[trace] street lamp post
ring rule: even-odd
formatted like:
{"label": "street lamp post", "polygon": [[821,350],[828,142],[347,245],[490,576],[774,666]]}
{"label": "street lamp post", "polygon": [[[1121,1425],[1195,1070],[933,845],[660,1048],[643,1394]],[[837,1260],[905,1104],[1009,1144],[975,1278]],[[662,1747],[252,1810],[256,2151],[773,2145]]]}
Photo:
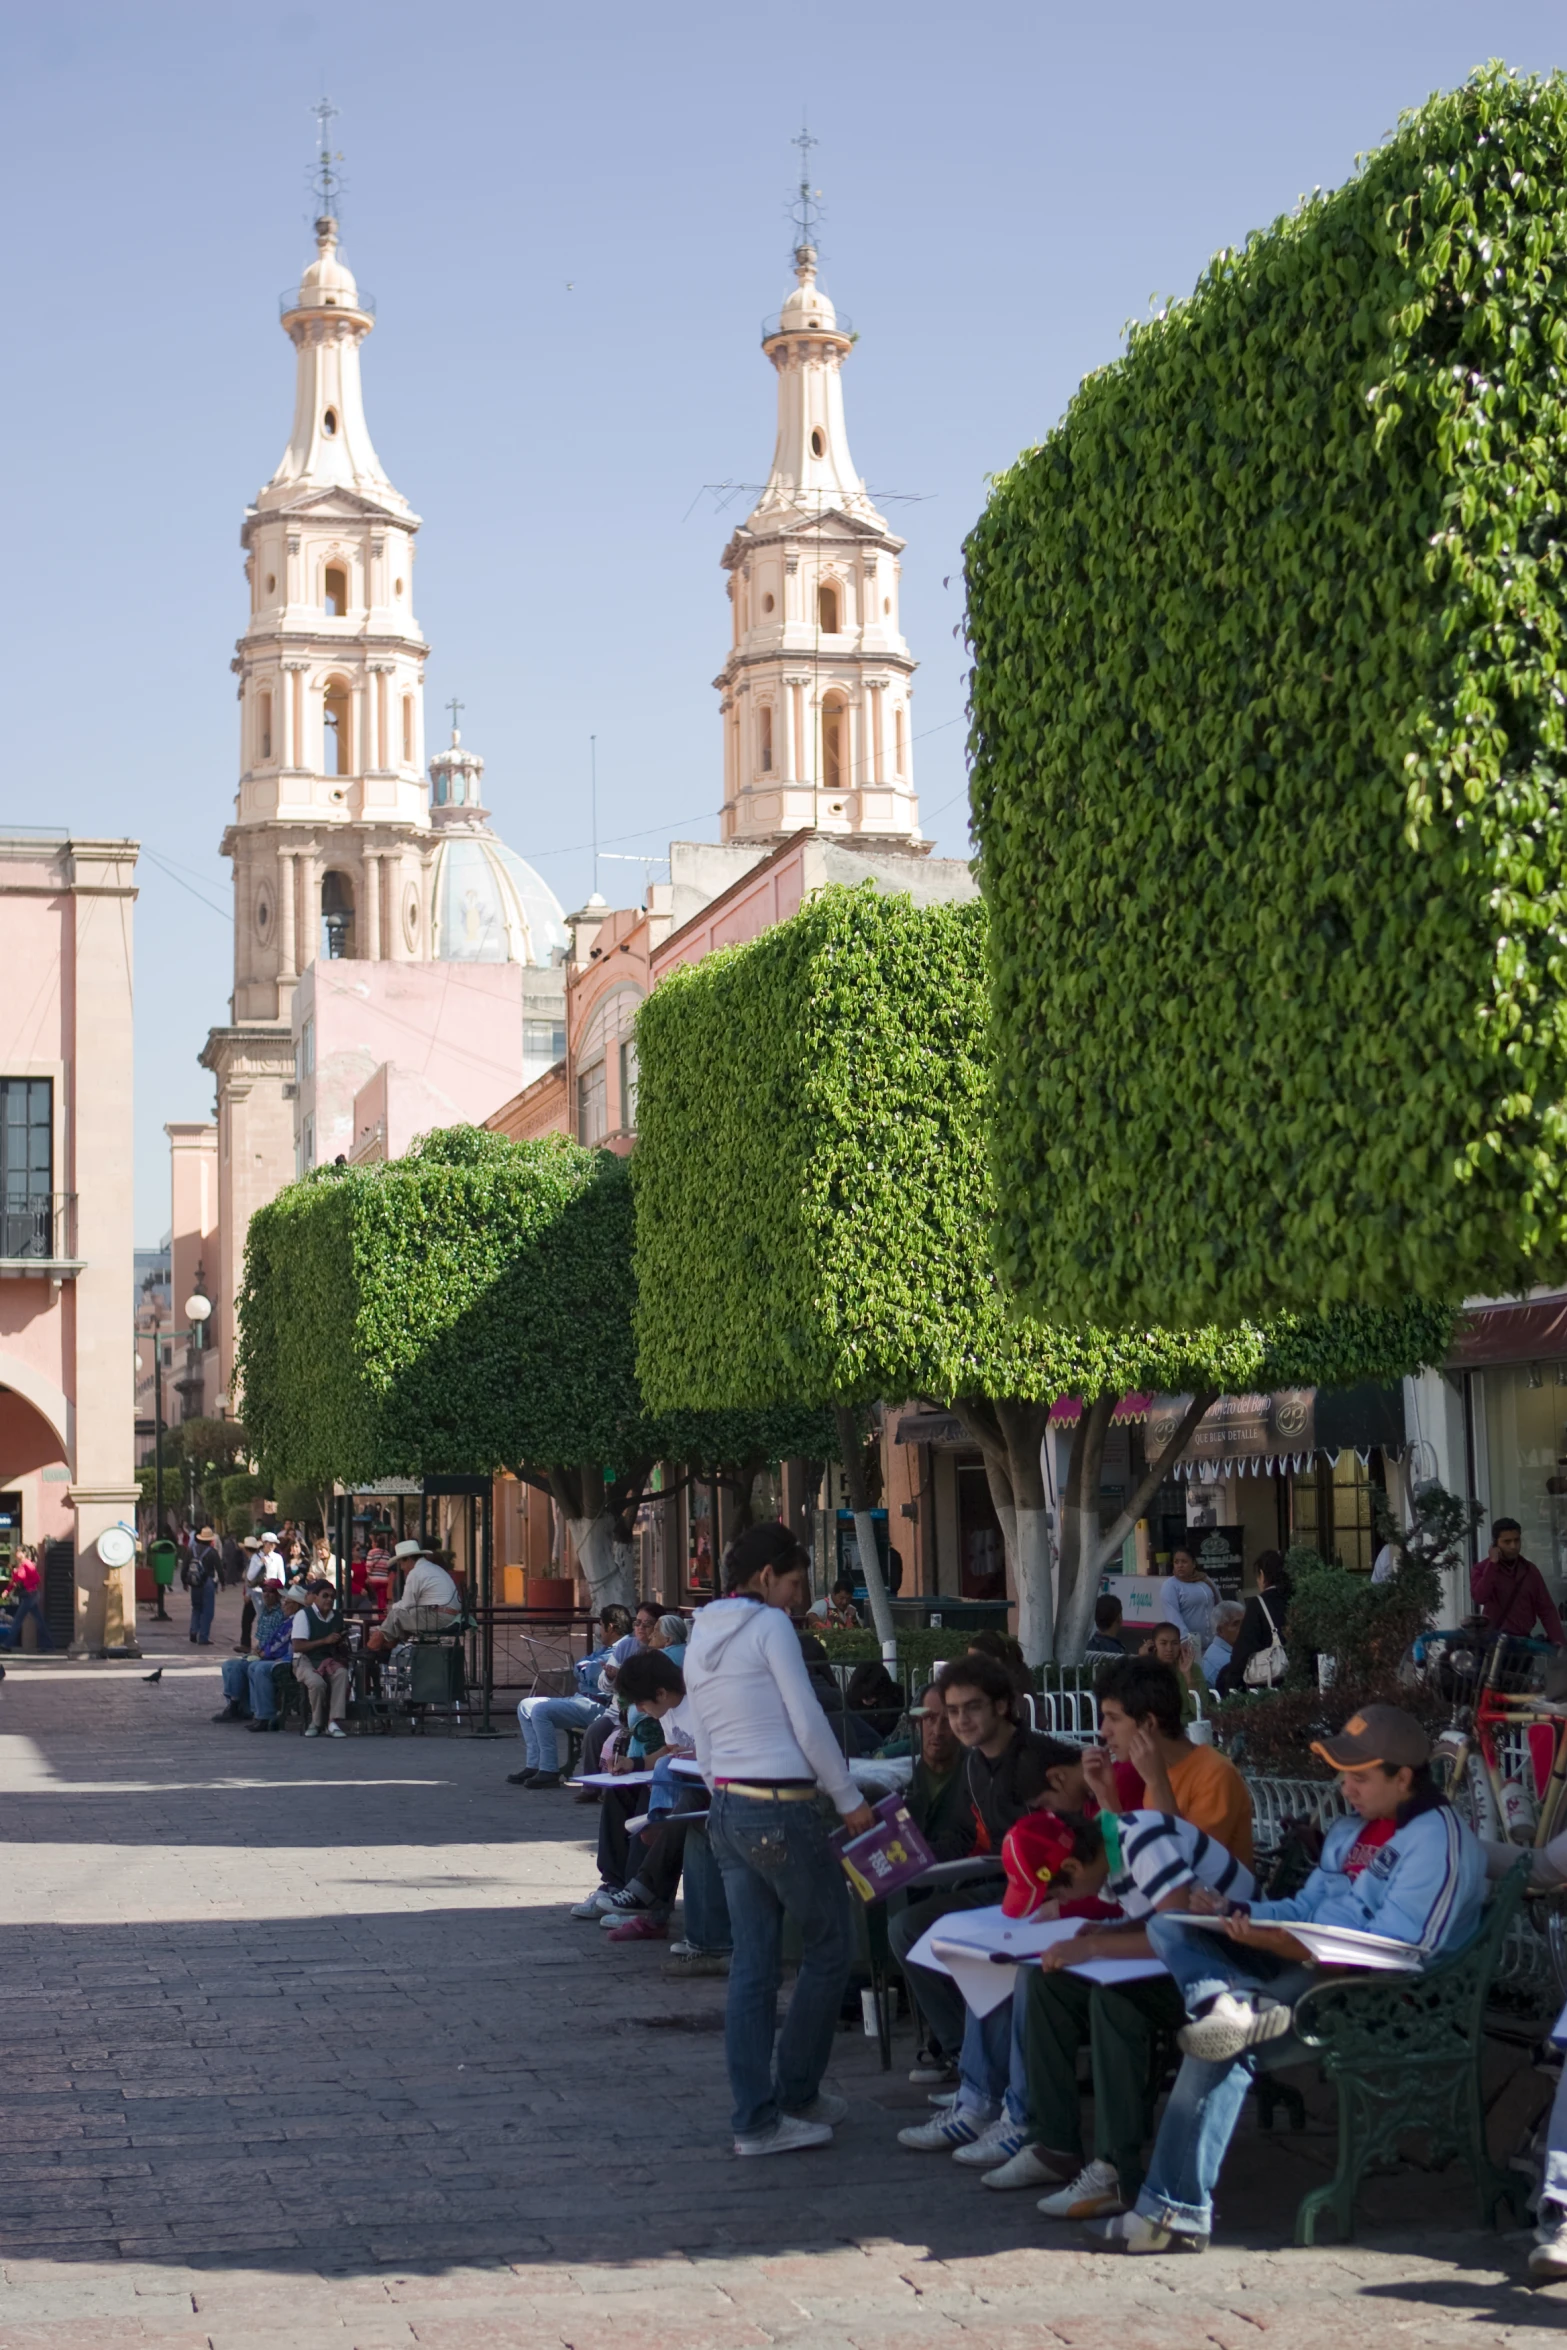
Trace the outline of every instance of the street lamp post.
{"label": "street lamp post", "polygon": [[[165,1427],[162,1403],[162,1328],[155,1311],[152,1332],[155,1448],[154,1463],[154,1540],[161,1538],[163,1527],[163,1472],[162,1449]],[[203,1267],[198,1262],[193,1293],[183,1302],[188,1324],[182,1329],[175,1326],[168,1334],[173,1341],[183,1337],[187,1342],[187,1390],[194,1357],[205,1349],[206,1325],[213,1311],[212,1301],[204,1294]],[[194,1530],[196,1493],[194,1465],[187,1459],[187,1504]]]}

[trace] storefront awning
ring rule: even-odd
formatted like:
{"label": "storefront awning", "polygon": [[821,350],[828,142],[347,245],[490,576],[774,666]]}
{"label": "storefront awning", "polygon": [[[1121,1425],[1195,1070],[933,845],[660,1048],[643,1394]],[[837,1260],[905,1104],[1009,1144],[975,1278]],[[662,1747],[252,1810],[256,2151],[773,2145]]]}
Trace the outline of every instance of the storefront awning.
{"label": "storefront awning", "polygon": [[[1399,1453],[1405,1444],[1402,1385],[1365,1384],[1346,1390],[1305,1388],[1219,1398],[1205,1414],[1173,1469],[1176,1476],[1216,1478],[1233,1474],[1262,1475],[1305,1470],[1319,1452],[1335,1458],[1346,1449],[1365,1455],[1373,1448]],[[1191,1397],[1162,1395],[1155,1398],[1148,1420],[1147,1447],[1155,1455],[1172,1438]]]}
{"label": "storefront awning", "polygon": [[1450,1368],[1471,1369],[1489,1364],[1516,1363],[1542,1359],[1567,1360],[1567,1296],[1558,1294],[1544,1298],[1467,1308],[1459,1316],[1448,1358]]}
{"label": "storefront awning", "polygon": [[[1112,1426],[1146,1422],[1156,1399],[1150,1394],[1131,1392],[1119,1399],[1111,1418]],[[1050,1416],[1052,1425],[1060,1427],[1075,1426],[1082,1416],[1083,1406],[1081,1399],[1076,1397],[1059,1398],[1052,1407]]]}
{"label": "storefront awning", "polygon": [[[899,1444],[927,1444],[941,1446],[973,1446],[974,1439],[966,1432],[957,1414],[929,1408],[907,1411],[900,1419],[894,1441]],[[1120,1399],[1112,1416],[1113,1426],[1146,1420],[1155,1399],[1149,1394],[1131,1393]],[[1050,1418],[1053,1427],[1073,1427],[1083,1412],[1080,1398],[1061,1398],[1051,1407]]]}
{"label": "storefront awning", "polygon": [[971,1445],[972,1441],[955,1414],[932,1409],[906,1411],[899,1420],[894,1441],[898,1444],[923,1444],[941,1446]]}

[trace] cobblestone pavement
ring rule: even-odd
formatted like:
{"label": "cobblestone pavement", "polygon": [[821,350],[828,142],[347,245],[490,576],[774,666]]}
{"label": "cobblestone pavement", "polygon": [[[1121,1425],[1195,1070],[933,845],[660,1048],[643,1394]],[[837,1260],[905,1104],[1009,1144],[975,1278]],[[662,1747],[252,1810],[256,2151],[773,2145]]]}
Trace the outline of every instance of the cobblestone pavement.
{"label": "cobblestone pavement", "polygon": [[[1567,2288],[1534,2294],[1522,2283],[1524,2238],[1477,2231],[1461,2173],[1379,2183],[1360,2242],[1307,2253],[1285,2250],[1293,2201],[1330,2158],[1325,2126],[1233,2149],[1219,2246],[1202,2260],[1124,2262],[1088,2254],[1036,2216],[1031,2196],[992,2196],[945,2158],[906,2155],[891,2140],[922,2094],[877,2068],[874,2044],[846,2032],[833,2073],[852,2110],[828,2152],[742,2165],[727,2150],[719,2025],[722,1984],[665,1982],[659,1945],[614,1947],[565,1909],[591,1882],[590,1813],[562,1794],[534,1796],[504,1786],[516,1745],[439,1737],[307,1742],[212,1726],[220,1644],[198,1661],[179,1630],[143,1626],[146,1664],[15,1663],[0,1693],[0,1815],[10,1849],[0,1926],[6,1998],[0,2182],[0,2350],[269,2350],[304,2339],[352,2350],[841,2350],[1173,2350],[1514,2342],[1567,2320]],[[1526,2070],[1504,2091],[1498,2126],[1513,2132],[1540,2086]],[[223,1601],[218,1640],[232,1638],[234,1601]]]}

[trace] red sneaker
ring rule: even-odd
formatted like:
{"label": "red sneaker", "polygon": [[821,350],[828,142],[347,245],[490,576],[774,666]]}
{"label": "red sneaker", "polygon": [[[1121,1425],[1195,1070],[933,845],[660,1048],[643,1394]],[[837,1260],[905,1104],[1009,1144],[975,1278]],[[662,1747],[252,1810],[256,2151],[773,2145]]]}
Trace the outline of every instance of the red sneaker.
{"label": "red sneaker", "polygon": [[625,1923],[608,1929],[605,1938],[612,1942],[652,1939],[668,1940],[668,1923],[643,1914],[634,1916]]}

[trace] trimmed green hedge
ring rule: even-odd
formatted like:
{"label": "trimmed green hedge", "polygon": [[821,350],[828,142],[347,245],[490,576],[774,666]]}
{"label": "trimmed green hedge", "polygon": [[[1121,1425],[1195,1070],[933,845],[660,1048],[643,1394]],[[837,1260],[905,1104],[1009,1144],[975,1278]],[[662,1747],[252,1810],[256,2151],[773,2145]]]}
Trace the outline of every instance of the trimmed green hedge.
{"label": "trimmed green hedge", "polygon": [[1451,1316],[1422,1308],[1280,1317],[1267,1327],[1110,1333],[1017,1321],[991,1263],[993,1192],[987,1149],[990,1056],[983,905],[917,907],[868,887],[825,890],[794,918],[752,942],[671,974],[638,1013],[639,1137],[635,1158],[638,1369],[651,1404],[686,1408],[807,1396],[821,1401],[974,1396],[1033,1399],[1210,1384],[1226,1391],[1395,1377],[1442,1354]]}
{"label": "trimmed green hedge", "polygon": [[834,1456],[831,1420],[822,1412],[649,1415],[637,1384],[632,1344],[632,1203],[624,1161],[555,1136],[517,1144],[471,1127],[431,1134],[404,1159],[375,1167],[322,1170],[289,1187],[251,1220],[239,1314],[238,1374],[252,1443],[272,1473],[315,1482],[593,1463],[624,1468],[634,1459],[721,1461]]}
{"label": "trimmed green hedge", "polygon": [[1036,1311],[1067,1322],[1233,1322],[1275,1308],[1517,1291],[1567,1274],[1567,578],[1561,520],[1567,429],[1567,83],[1487,71],[1410,115],[1349,182],[1214,259],[1191,297],[1132,330],[1126,356],[1085,380],[1060,425],[1000,480],[968,544],[975,820],[993,926],[999,1259]]}

